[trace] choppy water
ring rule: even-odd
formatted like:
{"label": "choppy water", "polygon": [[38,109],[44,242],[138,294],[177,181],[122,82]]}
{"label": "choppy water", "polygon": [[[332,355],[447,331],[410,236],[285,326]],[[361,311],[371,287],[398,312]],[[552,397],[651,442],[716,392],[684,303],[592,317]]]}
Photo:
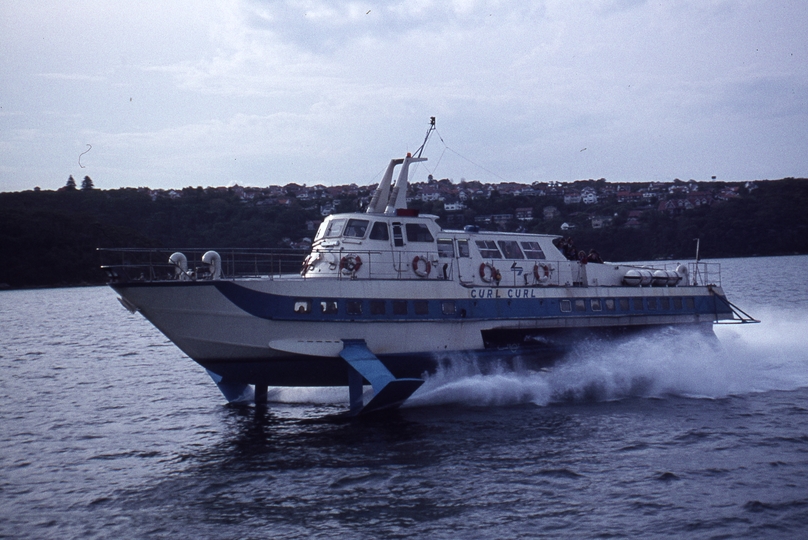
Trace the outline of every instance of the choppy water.
{"label": "choppy water", "polygon": [[808,257],[722,260],[723,282],[731,300],[765,322],[758,325],[717,327],[722,350],[696,336],[640,338],[618,345],[582,344],[563,365],[545,373],[521,375],[506,372],[482,376],[467,368],[436,374],[416,393],[409,406],[391,417],[350,422],[326,421],[322,417],[344,410],[347,391],[285,389],[273,392],[268,409],[228,406],[206,374],[144,320],[125,311],[108,288],[0,292],[0,537],[27,538],[111,537],[234,538],[315,538],[716,537],[801,538],[808,526]]}

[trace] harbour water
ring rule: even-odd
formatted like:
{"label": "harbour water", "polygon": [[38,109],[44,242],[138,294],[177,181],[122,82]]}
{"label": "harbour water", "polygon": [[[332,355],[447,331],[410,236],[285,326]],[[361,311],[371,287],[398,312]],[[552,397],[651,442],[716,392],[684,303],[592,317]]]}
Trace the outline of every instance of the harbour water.
{"label": "harbour water", "polygon": [[457,358],[453,367],[431,377],[403,410],[389,416],[345,422],[330,417],[346,408],[346,389],[272,389],[268,408],[228,406],[204,370],[187,358],[140,316],[128,314],[106,287],[1,292],[0,303],[0,537],[6,538],[414,538],[658,537],[719,538],[802,538],[808,528],[808,256],[722,260],[722,280],[729,299],[763,323],[715,327],[721,347],[701,336],[658,334],[620,343],[581,343],[559,366],[542,373],[478,373],[468,358]]}

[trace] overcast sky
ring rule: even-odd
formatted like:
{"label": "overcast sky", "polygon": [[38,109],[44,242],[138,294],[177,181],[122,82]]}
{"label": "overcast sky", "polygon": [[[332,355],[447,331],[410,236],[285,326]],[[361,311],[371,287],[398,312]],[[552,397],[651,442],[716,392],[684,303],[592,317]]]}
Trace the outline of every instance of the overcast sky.
{"label": "overcast sky", "polygon": [[653,0],[518,0],[286,1],[17,1],[0,1],[0,191],[60,188],[71,174],[79,181],[88,174],[98,188],[298,184],[369,184],[376,181],[390,159],[418,149],[433,115],[440,137],[433,136],[424,155],[431,159],[416,171],[416,182],[431,173],[440,178],[524,182],[605,178],[611,182],[711,178],[738,180],[808,176],[808,3],[804,0]]}

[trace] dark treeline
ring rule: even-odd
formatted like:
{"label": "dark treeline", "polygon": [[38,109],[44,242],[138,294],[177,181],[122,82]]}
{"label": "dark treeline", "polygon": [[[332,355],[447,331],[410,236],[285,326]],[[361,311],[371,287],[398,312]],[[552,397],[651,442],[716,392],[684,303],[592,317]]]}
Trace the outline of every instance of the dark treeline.
{"label": "dark treeline", "polygon": [[[282,201],[242,199],[234,189],[186,188],[175,198],[141,189],[96,190],[91,184],[83,189],[0,193],[0,246],[4,258],[0,270],[0,284],[12,287],[56,286],[103,283],[105,278],[99,267],[98,247],[222,248],[227,247],[274,248],[315,235],[311,225],[322,220],[319,203],[288,196]],[[701,257],[706,258],[798,254],[808,254],[808,181],[800,179],[755,182],[755,190],[741,189],[738,198],[670,215],[644,203],[618,203],[612,196],[592,205],[577,204],[565,205],[561,197],[500,195],[495,191],[490,197],[470,200],[462,212],[445,213],[442,203],[413,203],[414,207],[439,215],[444,228],[457,228],[473,223],[478,215],[515,213],[516,208],[533,208],[534,220],[502,224],[499,228],[572,236],[580,249],[596,248],[607,261],[694,258],[696,237],[701,239]],[[358,210],[369,193],[361,190],[336,201],[335,212]],[[611,216],[608,224],[597,230],[591,226],[592,215]],[[559,215],[544,221],[543,208],[555,205]],[[630,212],[642,209],[640,217],[629,223]],[[573,228],[562,232],[561,223],[572,224]]]}

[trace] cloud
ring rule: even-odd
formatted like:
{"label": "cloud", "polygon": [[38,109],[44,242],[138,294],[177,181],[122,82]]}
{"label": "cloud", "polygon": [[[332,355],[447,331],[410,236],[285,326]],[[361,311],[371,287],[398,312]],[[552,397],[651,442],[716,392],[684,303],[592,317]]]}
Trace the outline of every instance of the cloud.
{"label": "cloud", "polygon": [[[0,80],[0,138],[7,162],[0,178],[0,189],[19,189],[33,182],[59,187],[84,145],[93,143],[95,165],[117,176],[95,180],[99,188],[122,182],[161,185],[211,184],[236,174],[269,182],[358,181],[370,177],[393,156],[418,146],[429,117],[435,115],[446,144],[506,179],[524,181],[607,177],[615,181],[718,176],[738,179],[808,175],[805,152],[794,150],[808,143],[805,125],[808,79],[808,41],[802,36],[808,5],[797,2],[694,0],[670,4],[630,0],[517,2],[505,0],[444,2],[419,0],[404,2],[215,0],[200,2],[126,4],[91,1],[3,5],[0,69],[11,75]],[[498,180],[445,154],[440,175]],[[36,150],[19,135],[33,129],[42,134]]]}

